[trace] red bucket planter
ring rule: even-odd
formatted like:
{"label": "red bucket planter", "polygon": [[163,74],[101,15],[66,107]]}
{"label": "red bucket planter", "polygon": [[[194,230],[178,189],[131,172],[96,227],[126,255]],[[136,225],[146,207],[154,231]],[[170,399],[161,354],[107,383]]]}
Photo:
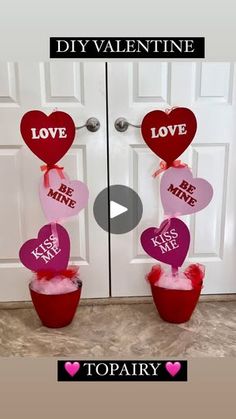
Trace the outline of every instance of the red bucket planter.
{"label": "red bucket planter", "polygon": [[81,287],[76,290],[75,291],[63,294],[51,295],[39,293],[31,289],[31,287],[29,286],[31,297],[36,311],[43,325],[49,328],[57,328],[64,327],[70,324],[73,319],[78,305],[80,300],[82,284]]}
{"label": "red bucket planter", "polygon": [[161,287],[151,284],[152,295],[155,305],[160,316],[164,321],[172,323],[183,323],[189,321],[199,299],[202,287],[201,285],[195,287],[191,290],[181,290],[161,288]]}

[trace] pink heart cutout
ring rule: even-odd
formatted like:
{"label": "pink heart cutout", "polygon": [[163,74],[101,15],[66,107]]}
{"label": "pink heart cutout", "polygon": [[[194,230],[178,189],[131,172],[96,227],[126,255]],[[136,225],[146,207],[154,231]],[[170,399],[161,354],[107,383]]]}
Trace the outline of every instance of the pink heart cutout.
{"label": "pink heart cutout", "polygon": [[71,377],[72,377],[78,372],[80,368],[80,364],[79,362],[75,362],[71,363],[72,362],[66,362],[64,365],[65,370],[66,370]]}
{"label": "pink heart cutout", "polygon": [[40,200],[45,216],[49,222],[57,222],[77,214],[86,207],[88,202],[89,192],[86,184],[80,181],[70,181],[69,177],[64,173],[64,179],[59,176],[57,170],[53,169],[48,172],[49,187],[45,187],[44,182],[44,175],[40,182],[39,192]]}
{"label": "pink heart cutout", "polygon": [[194,178],[190,169],[186,167],[182,168],[176,168],[170,167],[162,176],[160,186],[161,199],[165,215],[170,217],[173,216],[191,214],[199,211],[206,207],[212,199],[213,193],[213,189],[209,182],[201,178]]}
{"label": "pink heart cutout", "polygon": [[20,249],[19,254],[20,259],[24,266],[33,271],[36,272],[48,270],[58,272],[67,268],[70,251],[70,241],[69,236],[65,228],[58,224],[54,225],[49,224],[42,227],[39,232],[37,239],[31,239],[25,242]]}
{"label": "pink heart cutout", "polygon": [[180,362],[167,362],[165,365],[165,367],[169,374],[173,377],[180,371],[181,367],[181,366]]}
{"label": "pink heart cutout", "polygon": [[159,228],[151,227],[145,230],[141,235],[141,243],[144,250],[149,255],[153,258],[162,262],[170,265],[177,268],[177,267],[182,266],[188,251],[190,242],[190,233],[188,228],[183,221],[176,218],[171,218],[171,219],[163,221]]}

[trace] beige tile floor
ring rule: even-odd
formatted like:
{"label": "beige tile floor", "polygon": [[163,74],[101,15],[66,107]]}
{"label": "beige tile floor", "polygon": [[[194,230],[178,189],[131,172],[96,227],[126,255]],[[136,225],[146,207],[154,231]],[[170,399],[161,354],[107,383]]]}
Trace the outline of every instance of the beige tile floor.
{"label": "beige tile floor", "polygon": [[86,359],[105,358],[123,359],[128,358],[135,359],[141,359],[193,357],[211,357],[236,356],[236,301],[230,302],[200,302],[191,320],[187,323],[179,325],[165,323],[159,317],[153,304],[146,303],[103,305],[99,304],[91,305],[81,305],[78,310],[73,323],[64,329],[48,329],[42,326],[33,308],[13,309],[0,309],[0,356],[8,357],[13,356],[27,356],[38,357],[47,356],[62,357],[75,356]]}

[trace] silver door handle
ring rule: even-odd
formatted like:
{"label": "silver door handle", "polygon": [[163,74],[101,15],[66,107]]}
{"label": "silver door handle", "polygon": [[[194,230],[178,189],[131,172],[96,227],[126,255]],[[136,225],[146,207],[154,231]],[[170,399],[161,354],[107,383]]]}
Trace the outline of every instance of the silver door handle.
{"label": "silver door handle", "polygon": [[86,122],[84,125],[77,127],[76,126],[76,130],[78,130],[86,127],[90,132],[94,132],[98,131],[100,127],[100,123],[98,119],[94,117],[90,117]]}
{"label": "silver door handle", "polygon": [[114,124],[116,130],[120,132],[125,132],[128,128],[130,126],[138,128],[142,127],[140,125],[136,125],[129,122],[128,122],[126,118],[122,117],[121,117],[117,119],[116,120]]}

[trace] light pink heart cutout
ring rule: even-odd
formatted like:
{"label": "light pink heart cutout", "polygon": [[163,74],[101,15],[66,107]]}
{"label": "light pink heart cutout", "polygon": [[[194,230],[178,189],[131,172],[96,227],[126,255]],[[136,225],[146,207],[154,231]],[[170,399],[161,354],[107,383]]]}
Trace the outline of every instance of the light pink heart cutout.
{"label": "light pink heart cutout", "polygon": [[165,367],[169,374],[173,377],[180,371],[181,367],[181,366],[180,362],[167,362],[165,365]]}
{"label": "light pink heart cutout", "polygon": [[49,187],[46,187],[44,183],[44,176],[40,179],[39,194],[40,200],[45,216],[49,222],[57,222],[72,216],[77,215],[80,211],[86,207],[88,202],[89,192],[86,184],[80,181],[75,180],[71,182],[69,178],[63,171],[64,179],[60,177],[56,169],[53,169],[48,172]]}
{"label": "light pink heart cutout", "polygon": [[75,362],[71,363],[72,362],[66,362],[64,365],[65,370],[66,370],[71,377],[72,377],[78,372],[80,368],[80,364],[79,362]]}
{"label": "light pink heart cutout", "polygon": [[160,187],[161,199],[165,215],[170,216],[170,217],[195,213],[201,210],[207,206],[211,200],[213,195],[213,189],[209,182],[201,178],[194,178],[191,171],[188,167],[178,168],[170,167],[162,176]]}

